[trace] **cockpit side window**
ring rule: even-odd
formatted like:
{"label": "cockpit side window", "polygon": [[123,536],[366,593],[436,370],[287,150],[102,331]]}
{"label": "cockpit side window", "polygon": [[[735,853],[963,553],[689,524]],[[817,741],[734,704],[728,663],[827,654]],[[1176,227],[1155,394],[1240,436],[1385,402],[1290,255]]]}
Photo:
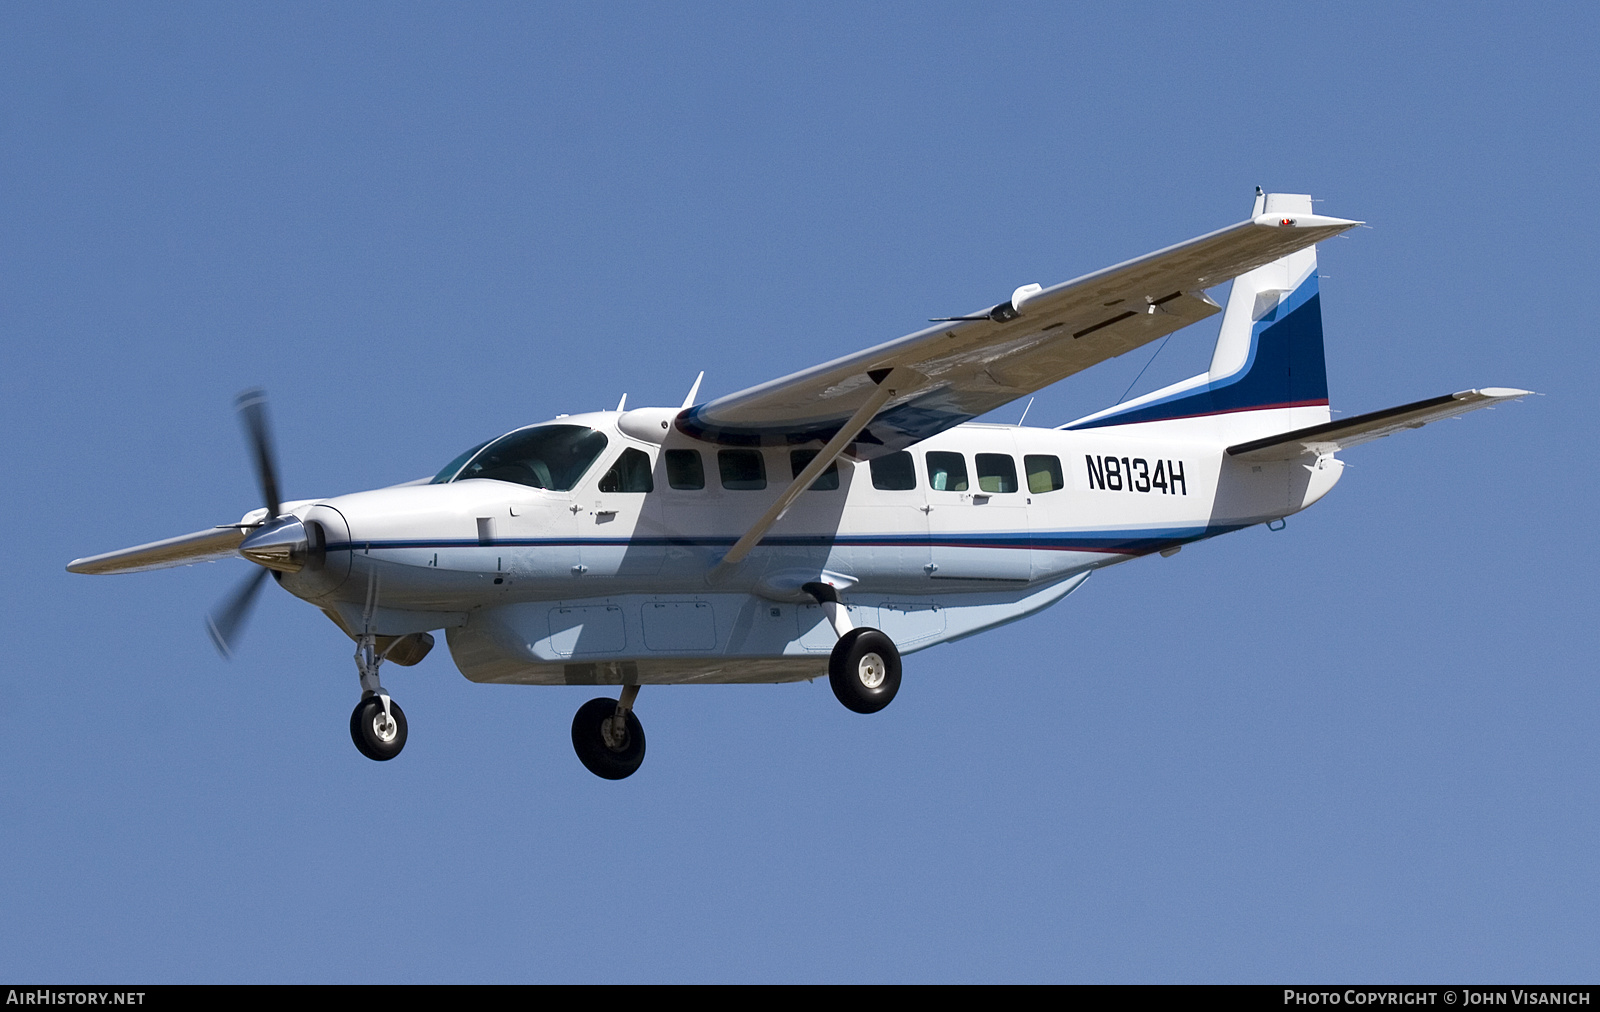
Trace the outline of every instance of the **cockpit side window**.
{"label": "cockpit side window", "polygon": [[652,466],[648,455],[636,448],[627,448],[617,459],[599,482],[598,490],[603,493],[648,493],[653,491]]}
{"label": "cockpit side window", "polygon": [[606,436],[590,428],[574,425],[544,425],[516,431],[494,440],[477,453],[452,479],[457,481],[478,478],[505,481],[553,491],[570,491],[608,445]]}

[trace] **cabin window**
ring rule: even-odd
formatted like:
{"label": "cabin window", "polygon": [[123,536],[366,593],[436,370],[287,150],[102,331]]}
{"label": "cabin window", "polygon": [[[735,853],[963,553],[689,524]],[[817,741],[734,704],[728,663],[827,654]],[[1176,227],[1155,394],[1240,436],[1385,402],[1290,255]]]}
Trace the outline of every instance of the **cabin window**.
{"label": "cabin window", "polygon": [[1024,455],[1024,469],[1027,476],[1029,492],[1039,494],[1055,491],[1064,488],[1063,474],[1059,458],[1054,455]]}
{"label": "cabin window", "polygon": [[763,457],[760,451],[751,449],[727,449],[718,451],[719,471],[723,488],[730,490],[765,490],[767,483]]}
{"label": "cabin window", "polygon": [[916,488],[916,479],[912,455],[908,452],[903,451],[874,459],[870,463],[873,487],[880,490],[911,490]]}
{"label": "cabin window", "polygon": [[[812,491],[838,490],[840,483],[837,460],[831,462],[809,487]],[[796,477],[818,456],[819,450],[793,450],[790,454],[792,477]]]}
{"label": "cabin window", "polygon": [[562,491],[571,490],[607,446],[607,436],[583,425],[539,425],[515,431],[492,441],[475,455],[452,480],[489,479],[515,483],[535,488]]}
{"label": "cabin window", "polygon": [[976,455],[976,467],[980,491],[988,493],[1012,493],[1018,490],[1017,477],[1014,459],[1008,454],[985,454],[981,453]]}
{"label": "cabin window", "polygon": [[968,474],[963,454],[954,452],[928,452],[926,458],[930,486],[933,490],[959,492],[968,490]]}
{"label": "cabin window", "polygon": [[599,491],[603,493],[648,493],[653,491],[652,466],[649,456],[637,448],[628,448],[617,459],[599,482]]}
{"label": "cabin window", "polygon": [[665,459],[668,482],[671,488],[681,490],[700,490],[705,488],[705,475],[701,453],[696,449],[674,449],[665,451]]}

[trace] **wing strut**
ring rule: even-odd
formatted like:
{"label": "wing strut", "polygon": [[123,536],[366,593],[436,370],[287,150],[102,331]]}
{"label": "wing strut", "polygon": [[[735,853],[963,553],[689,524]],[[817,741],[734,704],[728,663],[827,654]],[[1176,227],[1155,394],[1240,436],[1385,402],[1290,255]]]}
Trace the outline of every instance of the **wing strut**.
{"label": "wing strut", "polygon": [[713,571],[713,575],[742,561],[781,517],[804,490],[808,488],[872,420],[883,406],[896,395],[896,376],[915,375],[904,369],[893,369],[879,375],[876,370],[869,373],[877,387],[837,433],[795,478],[774,503],[730,549]]}

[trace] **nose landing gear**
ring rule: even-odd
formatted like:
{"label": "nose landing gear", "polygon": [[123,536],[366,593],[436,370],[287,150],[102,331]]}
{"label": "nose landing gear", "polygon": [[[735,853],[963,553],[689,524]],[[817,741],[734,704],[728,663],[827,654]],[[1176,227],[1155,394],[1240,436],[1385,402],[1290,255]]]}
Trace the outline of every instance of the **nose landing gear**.
{"label": "nose landing gear", "polygon": [[[378,672],[388,653],[377,650],[376,635],[367,630],[360,638],[355,656],[363,694],[351,715],[350,728],[353,743],[361,754],[374,761],[387,761],[397,756],[404,747],[407,737],[407,722],[403,710],[391,698],[380,682]],[[398,640],[390,645],[391,649],[402,641]]]}
{"label": "nose landing gear", "polygon": [[646,744],[642,726],[632,709],[639,690],[639,685],[624,686],[618,700],[602,697],[591,700],[578,709],[572,724],[572,738],[574,749],[580,761],[591,773],[608,780],[624,779],[636,771],[643,762]]}

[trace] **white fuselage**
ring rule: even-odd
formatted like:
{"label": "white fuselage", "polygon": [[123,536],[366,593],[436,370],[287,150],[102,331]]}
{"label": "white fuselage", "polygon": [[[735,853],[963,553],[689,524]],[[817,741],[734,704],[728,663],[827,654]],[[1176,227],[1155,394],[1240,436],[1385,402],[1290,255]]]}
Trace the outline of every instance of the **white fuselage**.
{"label": "white fuselage", "polygon": [[[765,489],[723,488],[716,447],[668,430],[657,443],[629,435],[611,411],[562,419],[604,433],[608,445],[570,492],[486,479],[386,488],[297,505],[294,514],[323,524],[328,560],[319,571],[285,575],[283,586],[360,628],[372,591],[378,632],[389,635],[447,627],[458,666],[475,680],[538,682],[652,680],[770,681],[813,676],[823,669],[834,636],[802,584],[824,577],[842,589],[858,624],[883,628],[908,652],[1012,620],[1059,600],[1094,569],[1289,514],[1314,502],[1338,479],[1340,462],[1241,464],[1225,458],[1234,435],[1224,418],[1070,431],[985,424],[963,424],[913,446],[911,489],[905,469],[875,477],[873,465],[841,457],[836,490],[806,490],[742,563],[719,568],[717,562],[789,484],[794,470],[789,447],[764,447]],[[600,492],[607,467],[629,446],[650,456],[652,492]],[[667,450],[696,450],[703,458],[704,488],[672,488],[663,462]],[[1250,428],[1292,427],[1296,418],[1257,419]]]}

